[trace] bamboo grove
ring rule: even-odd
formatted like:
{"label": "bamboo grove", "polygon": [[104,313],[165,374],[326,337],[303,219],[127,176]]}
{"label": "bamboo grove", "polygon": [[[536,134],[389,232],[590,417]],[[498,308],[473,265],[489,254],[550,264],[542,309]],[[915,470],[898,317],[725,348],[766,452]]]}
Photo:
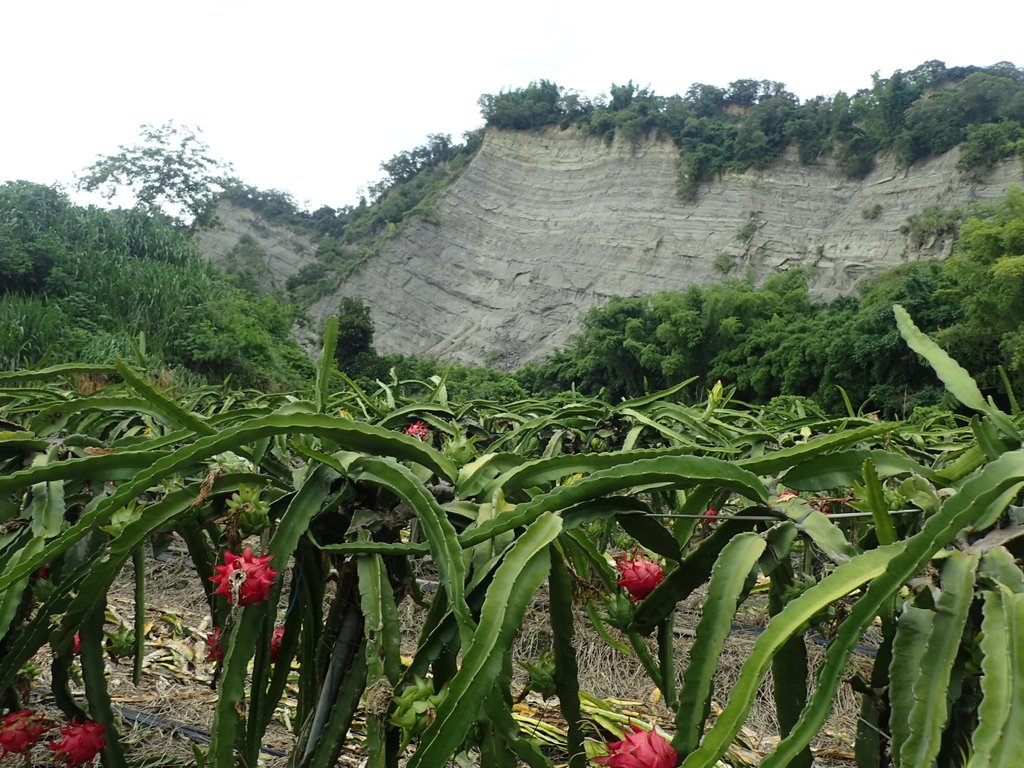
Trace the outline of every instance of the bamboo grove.
{"label": "bamboo grove", "polygon": [[[334,369],[337,322],[329,322],[315,380],[307,390],[278,395],[203,387],[172,399],[132,366],[64,366],[0,374],[0,693],[6,710],[19,710],[40,694],[24,681],[25,666],[49,646],[51,699],[70,721],[102,725],[104,766],[132,766],[105,673],[106,595],[123,570],[134,575],[137,620],[130,638],[138,677],[143,656],[147,552],[171,536],[185,543],[218,630],[221,656],[211,744],[195,750],[196,765],[256,767],[263,739],[287,688],[297,691],[289,766],[334,766],[358,711],[364,718],[366,766],[432,768],[467,753],[486,766],[587,766],[627,734],[627,724],[594,717],[578,681],[576,605],[603,638],[636,654],[675,719],[662,753],[686,768],[730,764],[732,749],[770,671],[781,738],[762,766],[811,766],[811,747],[841,686],[853,684],[864,700],[856,749],[858,766],[1013,766],[1024,738],[1024,575],[1019,564],[1024,466],[1019,409],[1004,412],[897,306],[895,320],[906,343],[929,363],[961,408],[917,423],[885,421],[852,410],[836,419],[793,397],[757,407],[734,402],[719,385],[698,405],[681,402],[687,383],[614,405],[570,392],[548,400],[450,402],[443,380],[381,382],[374,392],[359,387]],[[513,717],[511,644],[539,593],[548,600],[552,645],[550,676],[567,727],[558,743],[536,739]],[[715,669],[737,613],[753,589],[767,588],[770,616],[720,708],[713,711]],[[626,540],[665,575],[641,600],[624,592],[608,544]],[[672,654],[677,605],[701,589],[707,593],[684,666]],[[402,655],[398,605],[410,596],[426,609],[414,653]],[[849,660],[868,629],[881,638],[871,669],[850,679]],[[810,670],[806,634],[812,625],[828,635],[824,661]],[[85,395],[68,384],[74,376],[107,383]],[[418,575],[438,583],[432,595],[420,590]],[[71,690],[79,673],[85,694]]]}

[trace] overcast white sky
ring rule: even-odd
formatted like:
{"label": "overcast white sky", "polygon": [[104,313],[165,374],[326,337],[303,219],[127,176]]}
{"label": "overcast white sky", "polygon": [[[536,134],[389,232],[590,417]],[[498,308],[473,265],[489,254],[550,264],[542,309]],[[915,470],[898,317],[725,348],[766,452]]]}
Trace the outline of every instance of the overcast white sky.
{"label": "overcast white sky", "polygon": [[140,124],[173,121],[199,128],[213,155],[234,165],[236,175],[255,187],[287,190],[300,204],[340,206],[357,202],[359,188],[380,177],[379,163],[423,143],[429,133],[447,133],[460,142],[463,132],[481,126],[477,97],[545,79],[592,97],[630,79],[663,95],[682,93],[695,81],[723,87],[740,78],[780,80],[801,99],[869,87],[873,71],[885,76],[935,58],[950,66],[1010,61],[1024,67],[1024,3],[986,0],[965,3],[861,0],[843,3],[780,1],[571,2],[536,0],[494,3],[468,0],[329,2],[325,0],[25,0],[4,3],[0,12],[0,68],[4,108],[0,128],[0,178],[72,185],[75,175],[97,158],[136,141]]}

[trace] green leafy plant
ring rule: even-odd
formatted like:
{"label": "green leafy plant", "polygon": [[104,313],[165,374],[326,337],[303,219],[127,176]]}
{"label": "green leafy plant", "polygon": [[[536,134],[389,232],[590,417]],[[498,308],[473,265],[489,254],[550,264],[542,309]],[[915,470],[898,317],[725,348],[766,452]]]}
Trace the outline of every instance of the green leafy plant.
{"label": "green leafy plant", "polygon": [[883,210],[881,203],[876,203],[871,206],[865,207],[861,212],[862,218],[866,220],[875,220],[879,218]]}
{"label": "green leafy plant", "polygon": [[[453,402],[442,381],[392,381],[367,392],[335,371],[338,321],[329,321],[315,378],[299,395],[250,394],[231,407],[210,388],[171,398],[124,361],[102,371],[118,380],[85,397],[69,392],[59,377],[97,370],[76,365],[0,374],[0,416],[15,429],[0,434],[0,689],[15,707],[23,705],[17,682],[25,663],[50,644],[53,699],[66,716],[102,727],[107,764],[129,764],[104,670],[105,651],[145,656],[145,546],[155,537],[180,536],[193,560],[215,627],[206,644],[219,670],[208,766],[256,765],[265,733],[289,684],[297,701],[290,760],[301,767],[334,765],[359,711],[366,713],[363,748],[371,765],[436,766],[463,754],[490,765],[585,766],[585,759],[639,744],[665,765],[712,766],[732,751],[769,670],[775,673],[774,699],[782,737],[763,765],[811,765],[810,741],[820,730],[865,631],[877,621],[883,638],[874,665],[853,682],[865,701],[857,748],[859,765],[960,765],[962,753],[998,764],[1006,759],[1000,734],[1014,721],[1015,595],[1024,592],[1024,576],[1011,551],[1015,509],[1024,481],[1019,416],[1002,412],[971,377],[896,307],[896,329],[971,417],[940,424],[887,422],[853,414],[835,420],[794,399],[750,410],[719,383],[698,406],[677,402],[688,382],[613,405],[572,393],[547,400]],[[581,687],[575,641],[581,615],[606,642],[633,653],[675,717],[668,736],[599,714]],[[533,666],[535,683],[556,698],[568,727],[543,749],[516,720],[511,644],[542,587],[550,608],[551,657]],[[731,627],[760,583],[767,590],[769,614],[722,709],[713,716],[714,680]],[[135,584],[135,618],[108,631],[104,596],[129,560]],[[676,666],[676,608],[699,589],[706,597],[685,665]],[[410,657],[402,658],[399,604],[409,592],[426,610]],[[806,648],[809,626],[831,639],[812,684]],[[427,573],[438,586],[429,599],[411,588],[414,575]],[[73,696],[67,682],[79,663],[85,694]],[[602,549],[609,539],[624,545],[613,557]],[[912,674],[926,656],[932,674]]]}
{"label": "green leafy plant", "polygon": [[102,158],[88,168],[77,184],[84,191],[100,191],[108,200],[127,193],[134,203],[151,215],[167,218],[177,224],[189,224],[209,218],[218,195],[229,183],[230,166],[209,156],[209,148],[198,136],[199,129],[176,124],[170,121],[162,125],[140,125],[140,144],[133,146],[121,146],[117,154]]}

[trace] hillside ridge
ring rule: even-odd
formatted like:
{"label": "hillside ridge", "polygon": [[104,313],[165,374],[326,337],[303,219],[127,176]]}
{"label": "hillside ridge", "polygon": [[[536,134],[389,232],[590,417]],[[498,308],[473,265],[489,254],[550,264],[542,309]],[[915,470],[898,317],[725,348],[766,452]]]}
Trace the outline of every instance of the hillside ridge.
{"label": "hillside ridge", "polygon": [[510,369],[548,354],[567,340],[585,311],[615,295],[636,296],[751,275],[759,282],[774,273],[802,266],[817,269],[811,292],[824,299],[852,291],[862,278],[912,259],[948,256],[953,235],[937,235],[918,245],[900,231],[907,219],[931,206],[954,208],[976,200],[995,200],[1024,176],[1019,158],[1001,163],[980,182],[957,172],[958,150],[901,169],[884,155],[865,179],[851,180],[829,164],[803,165],[792,151],[769,169],[730,174],[700,186],[695,202],[681,202],[676,195],[679,151],[670,141],[652,138],[633,144],[620,138],[609,143],[574,129],[528,132],[488,129],[479,153],[440,198],[430,220],[414,217],[335,293],[319,299],[309,309],[315,322],[322,322],[346,295],[368,301],[376,326],[375,344],[381,352],[413,353]]}

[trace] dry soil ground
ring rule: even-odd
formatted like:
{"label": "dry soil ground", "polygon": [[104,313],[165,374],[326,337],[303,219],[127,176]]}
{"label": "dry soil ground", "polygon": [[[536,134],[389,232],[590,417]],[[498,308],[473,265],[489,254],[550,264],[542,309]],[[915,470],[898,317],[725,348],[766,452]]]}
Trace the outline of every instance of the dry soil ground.
{"label": "dry soil ground", "polygon": [[[146,652],[140,686],[131,683],[131,659],[109,661],[110,692],[125,717],[123,740],[133,762],[152,757],[162,765],[188,765],[193,759],[192,746],[208,737],[216,695],[213,662],[207,661],[205,640],[211,621],[197,578],[183,550],[172,548],[164,560],[150,560],[147,584]],[[582,609],[576,622],[581,689],[616,708],[671,729],[672,718],[636,659],[611,647],[592,631]],[[843,687],[830,720],[814,745],[816,766],[853,766],[852,748],[859,702],[847,685]],[[744,607],[722,657],[716,681],[715,703],[723,703],[765,615],[755,596]],[[767,680],[743,731],[742,744],[731,753],[735,763],[752,765],[774,743],[778,731],[771,699],[771,679]],[[534,608],[526,617],[514,651],[515,662],[533,661],[551,645],[543,595],[538,595]],[[291,730],[295,701],[286,697],[264,742],[266,768],[283,768],[285,755],[294,743]],[[700,615],[701,595],[695,595],[678,609],[676,654],[680,667],[685,664],[692,632]],[[518,704],[522,723],[533,717],[557,727],[562,726],[554,698],[546,703],[532,693]],[[110,596],[109,613],[129,625],[133,614],[132,579],[127,571]],[[420,609],[408,599],[400,606],[406,652],[413,652]],[[339,764],[356,767],[363,762],[358,721]],[[41,670],[35,690],[47,690],[48,648],[36,660]],[[807,643],[812,664],[820,661],[823,649],[814,641]],[[526,679],[518,663],[515,694]],[[43,694],[34,705],[46,709],[48,700]],[[853,661],[854,666],[867,663],[867,656]]]}

